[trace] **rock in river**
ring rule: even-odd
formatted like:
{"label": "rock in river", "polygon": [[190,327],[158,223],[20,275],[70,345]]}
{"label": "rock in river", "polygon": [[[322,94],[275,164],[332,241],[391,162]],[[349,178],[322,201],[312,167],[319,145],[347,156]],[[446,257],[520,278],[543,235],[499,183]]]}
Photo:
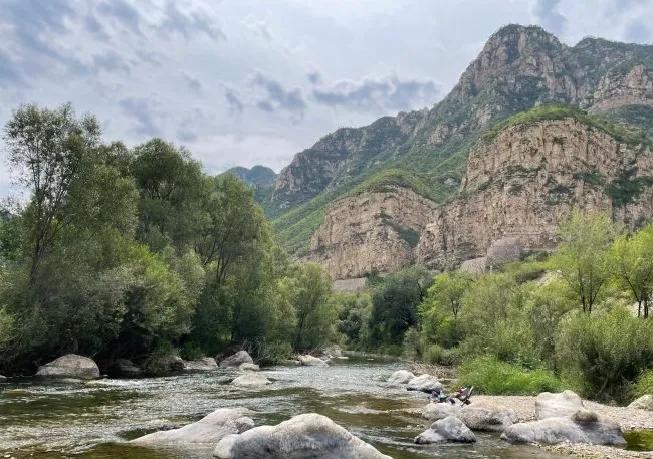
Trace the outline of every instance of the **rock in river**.
{"label": "rock in river", "polygon": [[541,393],[536,397],[535,404],[535,413],[538,420],[554,417],[567,417],[572,415],[584,407],[581,397],[574,392],[566,389],[563,393],[551,393],[547,392]]}
{"label": "rock in river", "polygon": [[253,363],[251,356],[245,351],[242,350],[222,360],[219,364],[220,367],[239,367],[243,363]]}
{"label": "rock in river", "polygon": [[450,416],[460,419],[470,430],[502,432],[507,427],[517,422],[518,416],[514,410],[498,406],[488,403],[476,403],[464,406],[447,403],[430,403],[422,410],[422,416],[427,419],[432,420],[443,419]]}
{"label": "rock in river", "polygon": [[218,366],[214,358],[209,357],[205,357],[197,360],[187,361],[183,361],[184,368],[183,366],[184,371],[191,372],[201,372],[214,371],[218,369]]}
{"label": "rock in river", "polygon": [[2,375],[0,375],[0,382],[5,382],[7,381],[7,377],[6,377]]}
{"label": "rock in river", "polygon": [[415,438],[415,443],[420,444],[427,444],[445,442],[471,443],[476,441],[476,438],[472,431],[459,419],[453,416],[450,416],[433,423],[430,428]]}
{"label": "rock in river", "polygon": [[321,415],[311,413],[296,416],[275,426],[259,426],[240,434],[227,436],[220,440],[213,453],[215,457],[222,459],[237,459],[241,458],[256,459],[391,459],[371,446],[353,435],[330,419]]}
{"label": "rock in river", "polygon": [[386,382],[393,384],[406,384],[416,377],[412,372],[405,370],[398,370],[391,375]]}
{"label": "rock in river", "polygon": [[304,355],[302,356],[298,356],[297,359],[303,367],[304,366],[327,366],[328,364],[324,361],[316,357],[314,357],[310,355]]}
{"label": "rock in river", "polygon": [[254,422],[247,416],[248,410],[241,408],[223,408],[215,411],[196,422],[177,429],[156,432],[134,439],[131,443],[152,448],[204,450],[209,453],[221,439],[227,435],[241,433],[254,427]]}
{"label": "rock in river", "polygon": [[131,360],[125,359],[117,359],[111,369],[111,374],[114,375],[126,377],[137,377],[143,375],[143,370],[134,364]]}
{"label": "rock in river", "polygon": [[414,378],[409,381],[407,386],[407,390],[412,391],[420,391],[429,393],[434,390],[438,389],[442,389],[442,384],[433,376],[427,374],[423,374]]}
{"label": "rock in river", "polygon": [[239,371],[259,371],[260,367],[258,365],[251,363],[243,363],[238,367]]}
{"label": "rock in river", "polygon": [[647,394],[637,399],[627,406],[630,408],[642,409],[646,410],[653,411],[653,395]]}
{"label": "rock in river", "polygon": [[271,384],[271,382],[265,376],[252,372],[246,372],[246,373],[234,379],[231,384],[238,386],[248,387],[255,386],[261,386]]}
{"label": "rock in river", "polygon": [[182,373],[184,369],[184,361],[179,357],[175,355],[153,355],[145,362],[144,369],[145,373],[151,376],[166,376],[166,375]]}
{"label": "rock in river", "polygon": [[626,443],[619,425],[609,420],[601,418],[594,412],[585,409],[581,409],[571,416],[563,417],[551,417],[535,421],[515,424],[507,428],[500,437],[511,443],[541,443],[546,444],[575,443],[605,445],[622,445]]}
{"label": "rock in river", "polygon": [[100,376],[98,367],[94,361],[89,358],[73,354],[69,354],[58,358],[50,363],[39,367],[36,376],[81,379],[96,379]]}

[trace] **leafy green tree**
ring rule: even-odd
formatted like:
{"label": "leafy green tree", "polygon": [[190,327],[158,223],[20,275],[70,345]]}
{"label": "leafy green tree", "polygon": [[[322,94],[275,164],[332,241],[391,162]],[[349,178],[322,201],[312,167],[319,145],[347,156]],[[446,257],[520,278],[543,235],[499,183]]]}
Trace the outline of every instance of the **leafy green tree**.
{"label": "leafy green tree", "polygon": [[560,272],[575,294],[584,311],[590,315],[601,291],[609,277],[608,263],[610,245],[617,233],[617,229],[608,215],[600,213],[593,213],[585,214],[575,211],[560,225],[559,235],[561,243],[559,248],[552,260],[553,264]]}
{"label": "leafy green tree", "polygon": [[293,345],[295,349],[304,350],[318,347],[327,342],[333,335],[337,315],[334,304],[331,300],[331,279],[316,263],[308,263],[295,267],[294,277],[296,285],[296,291],[294,300],[296,321],[296,326]]}
{"label": "leafy green tree", "polygon": [[368,344],[369,336],[369,324],[372,306],[371,298],[368,293],[356,293],[352,294],[339,294],[333,299],[339,306],[338,324],[337,327],[338,331],[344,335],[346,343],[349,347],[362,348]]}

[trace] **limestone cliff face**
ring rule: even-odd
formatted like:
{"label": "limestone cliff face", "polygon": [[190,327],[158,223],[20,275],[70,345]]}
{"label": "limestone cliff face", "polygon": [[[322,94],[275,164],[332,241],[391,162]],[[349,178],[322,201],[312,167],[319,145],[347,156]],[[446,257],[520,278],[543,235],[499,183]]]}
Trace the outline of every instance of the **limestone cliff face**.
{"label": "limestone cliff face", "polygon": [[435,268],[452,267],[467,259],[483,256],[492,242],[503,237],[516,237],[526,249],[550,249],[556,246],[556,229],[560,221],[574,208],[609,212],[618,220],[635,227],[653,215],[653,155],[649,149],[621,143],[603,131],[572,119],[555,121],[543,121],[530,125],[518,125],[500,132],[493,141],[480,143],[470,154],[459,197],[439,209],[422,234],[416,252],[417,260]]}
{"label": "limestone cliff face", "polygon": [[435,211],[435,205],[430,201],[405,188],[389,187],[383,191],[365,193],[357,196],[345,198],[333,203],[326,215],[323,223],[311,238],[309,254],[307,258],[318,262],[325,267],[334,279],[360,277],[374,270],[385,272],[396,270],[415,261],[415,248],[424,229]]}

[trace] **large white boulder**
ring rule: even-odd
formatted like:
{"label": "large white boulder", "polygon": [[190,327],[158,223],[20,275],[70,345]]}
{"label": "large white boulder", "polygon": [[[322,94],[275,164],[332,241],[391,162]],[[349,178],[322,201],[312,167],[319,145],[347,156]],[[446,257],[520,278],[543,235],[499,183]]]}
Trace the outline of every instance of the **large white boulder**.
{"label": "large white boulder", "polygon": [[154,432],[131,441],[131,443],[151,448],[174,449],[201,451],[208,455],[222,438],[228,435],[241,433],[254,427],[254,422],[246,415],[250,412],[243,408],[222,408],[213,412],[196,422],[177,429]]}
{"label": "large white boulder", "polygon": [[218,369],[218,366],[214,358],[209,357],[205,357],[197,360],[187,361],[183,361],[183,367],[184,371],[191,372],[201,372],[214,371]]}
{"label": "large white boulder", "polygon": [[408,382],[407,386],[407,390],[412,391],[432,392],[433,390],[437,390],[442,389],[443,385],[433,376],[427,374],[423,374],[412,379]]}
{"label": "large white boulder", "polygon": [[297,359],[303,367],[304,366],[326,366],[328,365],[325,361],[313,356],[309,355],[302,355],[297,357]]}
{"label": "large white boulder", "polygon": [[72,354],[67,354],[45,365],[39,367],[36,376],[45,377],[71,378],[76,379],[95,379],[100,377],[99,369],[96,363],[89,358]]}
{"label": "large white boulder", "polygon": [[244,363],[253,363],[251,356],[245,351],[242,350],[220,361],[219,366],[222,367],[237,367]]}
{"label": "large white boulder", "polygon": [[259,426],[238,435],[229,435],[220,440],[213,453],[215,457],[222,459],[352,459],[392,459],[356,437],[327,417],[313,413],[296,416],[275,426]]}
{"label": "large white boulder", "polygon": [[653,395],[648,394],[640,397],[627,406],[630,408],[642,409],[645,410],[653,411]]}
{"label": "large white boulder", "polygon": [[563,417],[551,417],[529,422],[515,424],[507,428],[500,437],[504,440],[514,444],[527,443],[553,444],[566,443],[575,443],[605,445],[625,445],[625,441],[620,427],[617,423],[601,418],[594,412],[582,409],[571,416]]}
{"label": "large white boulder", "polygon": [[426,444],[446,442],[471,443],[476,441],[476,438],[472,431],[459,419],[453,416],[450,416],[443,419],[438,420],[431,425],[429,429],[417,436],[414,441],[418,444]]}
{"label": "large white boulder", "polygon": [[267,385],[272,383],[265,376],[252,372],[247,372],[242,375],[234,379],[231,383],[233,385],[244,387],[262,386]]}
{"label": "large white boulder", "polygon": [[445,403],[430,403],[423,408],[422,415],[425,419],[434,420],[443,419],[452,416],[461,420],[470,430],[502,432],[507,427],[517,422],[518,417],[515,411],[511,409],[498,406],[488,403],[474,403],[470,405],[464,405]]}
{"label": "large white boulder", "polygon": [[572,415],[584,407],[581,397],[574,392],[566,389],[563,393],[551,393],[547,392],[541,393],[536,397],[535,404],[535,413],[538,420],[554,417],[567,417]]}
{"label": "large white boulder", "polygon": [[416,377],[411,371],[405,370],[397,370],[388,378],[387,382],[394,384],[406,384]]}

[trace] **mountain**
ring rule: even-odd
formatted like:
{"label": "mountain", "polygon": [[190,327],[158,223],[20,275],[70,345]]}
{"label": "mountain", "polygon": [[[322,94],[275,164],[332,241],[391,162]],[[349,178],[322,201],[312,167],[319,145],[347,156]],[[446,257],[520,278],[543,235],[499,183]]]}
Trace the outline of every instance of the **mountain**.
{"label": "mountain", "polygon": [[269,187],[273,185],[276,178],[275,172],[271,169],[260,165],[256,165],[249,169],[242,167],[235,167],[227,170],[222,174],[230,174],[234,175],[250,186],[260,188]]}
{"label": "mountain", "polygon": [[[585,165],[608,160],[628,148],[639,151],[636,143],[653,133],[653,46],[610,42],[599,38],[585,38],[574,46],[566,46],[553,35],[536,26],[508,25],[492,35],[476,59],[468,66],[451,92],[433,107],[382,118],[366,127],[341,129],[322,138],[312,147],[297,154],[289,165],[277,176],[271,193],[263,203],[283,243],[294,254],[322,261],[335,277],[349,277],[363,274],[371,269],[391,270],[416,260],[436,266],[438,256],[426,253],[427,237],[450,241],[446,232],[433,230],[438,221],[452,221],[443,207],[453,200],[459,204],[457,222],[467,221],[478,232],[483,231],[469,219],[460,197],[488,191],[470,187],[470,163],[489,134],[498,135],[507,125],[522,126],[538,123],[543,130],[549,121],[561,122],[569,132],[560,134],[560,139],[574,139],[571,121],[587,126],[586,136],[599,129],[620,145],[616,153],[607,149],[591,150],[597,156],[590,159],[564,149],[568,153],[584,159],[567,163],[571,169],[564,179],[561,171],[544,167],[547,176],[557,177],[569,186],[569,174],[593,174]],[[513,137],[514,143],[496,144],[494,152],[513,149],[522,143],[531,145],[535,157],[547,159],[549,151],[536,143],[552,141],[524,131],[525,138]],[[644,175],[626,165],[611,175],[601,172],[603,181],[608,184],[634,176],[646,186],[648,170],[633,159]],[[515,177],[498,173],[520,165],[497,153],[492,161],[503,158],[504,163],[496,163],[497,182],[491,185],[503,188]],[[466,240],[470,250],[455,249],[451,262],[478,255],[489,242]],[[555,189],[543,185],[533,191],[533,205],[541,206]],[[392,245],[403,248],[378,266],[372,266],[371,257],[378,257]],[[605,194],[600,198],[625,219],[636,218],[621,207],[614,206],[609,195]],[[501,223],[487,238],[501,237],[501,232],[514,232]],[[523,221],[539,221],[531,215],[546,209],[537,207]],[[575,189],[576,194],[590,193],[589,188]],[[624,145],[622,133],[633,142]],[[355,216],[353,220],[343,219],[348,212]],[[576,204],[586,202],[584,197],[578,197]],[[345,228],[343,221],[350,221],[352,226]]]}

